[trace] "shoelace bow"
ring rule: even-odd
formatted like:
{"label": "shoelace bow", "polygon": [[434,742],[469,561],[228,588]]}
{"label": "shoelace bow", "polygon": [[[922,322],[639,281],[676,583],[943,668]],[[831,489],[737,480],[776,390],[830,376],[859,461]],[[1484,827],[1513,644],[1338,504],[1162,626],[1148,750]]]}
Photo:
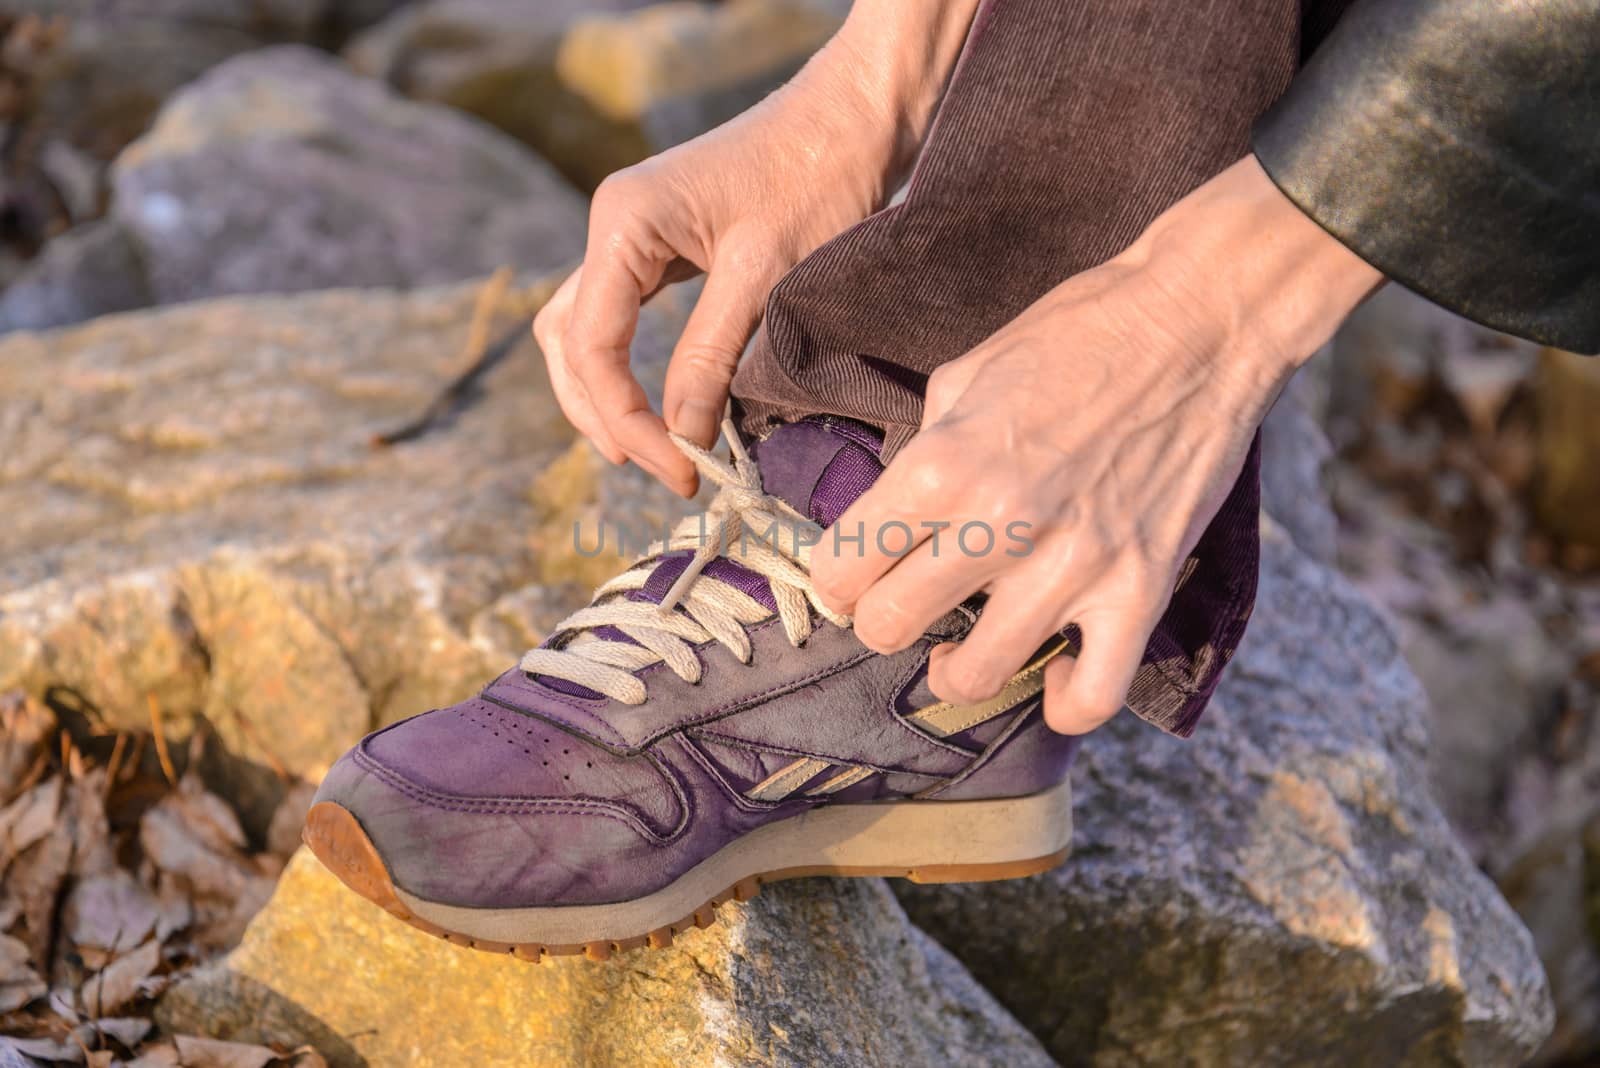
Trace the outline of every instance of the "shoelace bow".
{"label": "shoelace bow", "polygon": [[[769,618],[771,610],[739,589],[702,572],[709,563],[737,544],[739,564],[767,579],[785,635],[797,647],[813,632],[811,609],[838,626],[849,626],[850,620],[821,604],[808,576],[812,546],[796,536],[799,526],[810,521],[783,501],[764,493],[756,464],[743,447],[731,421],[724,421],[722,431],[732,447],[732,465],[684,438],[672,434],[672,441],[719,490],[705,513],[681,520],[665,543],[658,542],[633,566],[597,589],[590,605],[565,618],[555,629],[560,648],[530,649],[518,664],[523,672],[566,680],[632,706],[646,701],[646,685],[632,673],[660,661],[687,683],[699,682],[703,667],[692,645],[715,640],[749,665],[753,652],[745,626]],[[683,549],[695,550],[687,566],[659,604],[627,599],[626,594],[643,588],[662,553]],[[613,627],[639,644],[610,640],[592,632],[599,627]]]}

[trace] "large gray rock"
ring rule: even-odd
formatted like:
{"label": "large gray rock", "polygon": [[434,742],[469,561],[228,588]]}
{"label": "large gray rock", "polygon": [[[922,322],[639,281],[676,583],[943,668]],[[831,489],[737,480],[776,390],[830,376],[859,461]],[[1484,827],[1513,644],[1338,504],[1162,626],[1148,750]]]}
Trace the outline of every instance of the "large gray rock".
{"label": "large gray rock", "polygon": [[[614,559],[577,557],[571,525],[633,484],[629,475],[600,478],[605,463],[572,442],[533,344],[525,343],[486,380],[478,400],[435,432],[391,449],[374,449],[368,439],[421,413],[458,367],[477,286],[414,291],[342,291],[296,297],[235,299],[112,317],[70,330],[0,339],[0,561],[0,691],[72,694],[111,728],[147,728],[153,700],[176,742],[203,716],[238,762],[215,782],[260,831],[283,787],[273,768],[315,778],[354,738],[380,723],[456,699],[499,672],[616,567]],[[682,325],[688,292],[660,294],[646,309],[638,350],[640,364],[660,365]]]}
{"label": "large gray rock", "polygon": [[687,0],[650,4],[642,0],[549,0],[534,5],[515,0],[430,0],[406,8],[353,41],[345,54],[357,71],[387,81],[408,96],[449,104],[479,116],[530,145],[581,186],[592,189],[605,175],[714,127],[751,106],[794,73],[840,24],[848,4],[839,0],[733,0],[714,4]]}
{"label": "large gray rock", "polygon": [[1078,1064],[1512,1065],[1524,1062],[1552,1026],[1546,981],[1526,929],[1457,843],[1427,791],[1424,696],[1400,655],[1393,634],[1369,604],[1338,576],[1297,549],[1279,525],[1265,521],[1260,598],[1250,630],[1196,736],[1186,743],[1159,734],[1126,715],[1090,737],[1075,773],[1077,833],[1072,860],[1052,874],[1009,884],[898,888],[913,920],[944,942],[1064,1063]]}
{"label": "large gray rock", "polygon": [[327,45],[337,44],[352,32],[373,23],[403,5],[408,0],[118,0],[113,5],[101,0],[7,0],[7,12],[38,14],[48,18],[65,17],[76,22],[113,18],[128,25],[156,26],[165,28],[210,27],[248,33],[266,40],[295,40]]}
{"label": "large gray rock", "polygon": [[228,958],[185,979],[163,997],[157,1017],[170,1030],[294,1046],[310,1041],[336,1066],[502,1065],[681,1066],[763,1065],[802,1068],[951,1064],[1016,1068],[1047,1068],[1055,1062],[948,954],[910,925],[882,881],[807,881],[771,886],[747,906],[724,905],[719,922],[706,930],[691,929],[667,949],[634,951],[601,963],[559,957],[538,965],[460,948],[407,927],[347,890],[303,850],[291,863],[276,894]]}
{"label": "large gray rock", "polygon": [[142,308],[153,302],[146,278],[144,263],[138,245],[124,228],[112,221],[100,220],[78,226],[47,244],[18,280],[0,292],[0,330],[37,330],[120,311]]}
{"label": "large gray rock", "polygon": [[[112,173],[113,198],[108,218],[138,252],[145,290],[157,304],[235,293],[290,292],[337,286],[413,286],[471,277],[503,264],[542,272],[575,261],[582,253],[586,210],[583,198],[539,159],[492,129],[442,107],[407,102],[322,54],[293,45],[249,53],[219,66],[171,98],[149,132],[119,155]],[[48,257],[37,266],[32,293],[60,287],[75,293],[73,307],[99,314],[125,306],[124,292],[96,284],[89,271],[66,275]],[[58,323],[47,300],[39,299],[0,318],[0,329]]]}

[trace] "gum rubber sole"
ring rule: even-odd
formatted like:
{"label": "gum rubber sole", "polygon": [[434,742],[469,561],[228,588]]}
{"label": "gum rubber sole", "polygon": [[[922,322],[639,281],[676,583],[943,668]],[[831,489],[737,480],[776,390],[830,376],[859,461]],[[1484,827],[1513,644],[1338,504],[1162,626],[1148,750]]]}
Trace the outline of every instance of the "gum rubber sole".
{"label": "gum rubber sole", "polygon": [[[612,953],[644,947],[663,948],[691,927],[707,928],[716,921],[718,907],[731,900],[743,902],[755,897],[764,883],[809,876],[902,877],[918,883],[971,882],[1019,878],[1041,873],[1062,864],[1069,852],[1070,822],[1049,836],[1062,844],[1045,854],[982,863],[880,864],[809,864],[778,867],[720,883],[722,890],[695,898],[700,901],[677,920],[622,937],[570,941],[502,939],[455,929],[468,926],[483,926],[476,918],[514,917],[520,913],[565,913],[627,909],[632,903],[616,906],[568,906],[546,909],[512,910],[471,909],[425,903],[395,886],[383,860],[355,816],[337,803],[324,801],[311,807],[301,838],[321,863],[348,887],[408,925],[462,946],[492,953],[508,953],[522,960],[538,962],[545,956],[582,955],[593,960],[606,960]],[[1045,794],[1019,800],[1023,804],[1071,804],[1065,784]],[[916,807],[1005,805],[1011,802],[921,802]],[[435,911],[434,919],[419,913]]]}

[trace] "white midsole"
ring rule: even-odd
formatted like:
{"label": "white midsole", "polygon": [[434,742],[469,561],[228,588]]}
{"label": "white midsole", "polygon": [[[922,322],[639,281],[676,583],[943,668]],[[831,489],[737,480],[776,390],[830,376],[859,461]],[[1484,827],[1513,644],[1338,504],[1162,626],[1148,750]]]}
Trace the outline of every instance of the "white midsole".
{"label": "white midsole", "polygon": [[752,876],[791,868],[826,867],[873,869],[887,874],[937,866],[999,865],[1042,858],[1067,848],[1072,834],[1070,782],[1066,781],[1048,790],[1028,796],[988,800],[891,802],[822,806],[761,828],[725,846],[661,890],[633,900],[610,904],[507,908],[471,908],[431,902],[394,888],[400,899],[415,915],[447,930],[479,940],[510,943],[569,944],[630,938],[683,919],[734,884]]}

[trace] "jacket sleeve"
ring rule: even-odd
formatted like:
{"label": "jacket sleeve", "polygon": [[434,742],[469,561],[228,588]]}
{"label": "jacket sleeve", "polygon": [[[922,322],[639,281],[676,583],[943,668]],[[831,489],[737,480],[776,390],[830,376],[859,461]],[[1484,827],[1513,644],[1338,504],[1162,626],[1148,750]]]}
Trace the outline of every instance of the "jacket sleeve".
{"label": "jacket sleeve", "polygon": [[1256,157],[1281,190],[1314,220],[1386,276],[1461,314],[1493,328],[1585,354],[1600,351],[1600,3],[1595,0],[1366,0],[1351,7],[1277,104],[1257,122],[1252,139]]}

